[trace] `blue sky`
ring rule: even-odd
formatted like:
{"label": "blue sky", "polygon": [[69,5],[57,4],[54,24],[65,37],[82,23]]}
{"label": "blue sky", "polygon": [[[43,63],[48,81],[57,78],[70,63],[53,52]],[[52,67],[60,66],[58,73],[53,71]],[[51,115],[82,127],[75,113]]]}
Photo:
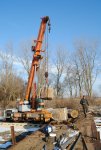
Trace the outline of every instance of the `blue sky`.
{"label": "blue sky", "polygon": [[5,47],[7,43],[12,42],[14,46],[14,50],[15,56],[19,51],[19,46],[21,41],[38,38],[37,37],[37,36],[40,24],[40,18],[44,16],[49,16],[51,20],[51,33],[49,37],[49,42],[50,50],[53,51],[60,45],[62,45],[68,49],[69,51],[73,50],[73,44],[76,39],[81,39],[79,38],[88,39],[93,39],[98,40],[100,44],[101,42],[101,0],[36,0],[0,0],[0,50],[5,50]]}
{"label": "blue sky", "polygon": [[40,18],[47,15],[50,16],[52,28],[50,38],[50,44],[53,50],[56,46],[60,45],[64,45],[70,50],[72,50],[73,42],[77,39],[83,38],[87,39],[88,38],[101,40],[101,16],[100,18],[101,10],[101,1],[99,0],[36,0],[0,0],[0,48],[4,47],[7,43],[11,42],[16,46],[18,46],[21,41],[37,37],[37,35],[39,28],[40,22]]}

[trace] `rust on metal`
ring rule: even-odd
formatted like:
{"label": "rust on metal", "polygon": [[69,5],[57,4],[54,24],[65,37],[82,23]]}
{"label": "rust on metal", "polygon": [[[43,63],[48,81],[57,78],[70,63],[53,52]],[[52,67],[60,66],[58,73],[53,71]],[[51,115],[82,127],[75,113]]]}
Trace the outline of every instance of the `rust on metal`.
{"label": "rust on metal", "polygon": [[14,126],[11,126],[11,132],[12,144],[15,145],[16,143],[15,134],[14,130]]}

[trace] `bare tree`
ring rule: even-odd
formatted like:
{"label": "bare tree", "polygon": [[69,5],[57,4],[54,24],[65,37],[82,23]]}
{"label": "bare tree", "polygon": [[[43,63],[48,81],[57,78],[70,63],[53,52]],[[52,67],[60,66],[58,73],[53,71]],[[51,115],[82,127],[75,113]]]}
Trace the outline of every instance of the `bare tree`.
{"label": "bare tree", "polygon": [[[77,52],[76,54],[74,54],[73,60],[74,68],[74,72],[73,70],[74,74],[73,72],[74,76],[74,80],[75,84],[74,82],[75,86],[75,90],[76,92],[78,87],[79,94],[80,98],[82,96],[83,86],[83,73],[80,62],[78,58]],[[77,92],[76,95],[77,97]]]}
{"label": "bare tree", "polygon": [[76,52],[73,52],[69,58],[69,60],[66,66],[66,75],[64,79],[64,85],[66,90],[67,88],[67,94],[68,92],[70,97],[76,96],[75,97],[79,96],[81,97],[86,91],[86,93],[88,96],[92,96],[92,94],[93,84],[94,84],[97,77],[97,72],[98,74],[97,68],[95,62],[96,64],[96,58],[97,46],[96,42],[90,43],[89,45],[83,41],[84,42],[80,42],[76,43]]}
{"label": "bare tree", "polygon": [[92,95],[92,88],[97,76],[97,71],[95,67],[95,63],[96,57],[97,46],[96,43],[94,43],[90,45],[88,45],[84,43],[79,43],[79,45],[77,47],[78,59],[79,59],[82,71],[83,80],[84,84],[84,88],[86,92],[88,95],[89,96],[91,97]]}
{"label": "bare tree", "polygon": [[62,86],[63,82],[65,67],[67,59],[67,54],[66,50],[64,50],[61,48],[59,48],[56,52],[56,57],[54,63],[56,71],[55,74],[55,79],[54,77],[55,81],[55,85],[56,93],[57,97],[63,96]]}
{"label": "bare tree", "polygon": [[67,92],[72,99],[73,96],[75,92],[75,96],[77,96],[77,89],[76,85],[77,87],[76,80],[76,75],[74,66],[72,61],[70,60],[66,66],[66,74],[64,78],[64,86],[66,90],[66,94]]}
{"label": "bare tree", "polygon": [[31,41],[26,41],[28,42],[23,42],[21,45],[21,52],[18,54],[21,56],[18,56],[18,60],[22,65],[28,76],[29,76],[31,63],[32,61],[33,54],[31,50]]}
{"label": "bare tree", "polygon": [[13,64],[14,60],[13,55],[10,55],[12,54],[5,52],[7,53],[5,53],[1,51],[0,52],[0,63],[1,61],[0,66],[1,70],[0,75],[0,102],[1,100],[3,104],[3,108],[4,107],[8,106],[6,105],[9,104],[11,100],[16,100],[17,97],[22,97],[23,93],[22,95],[23,91],[22,93],[24,87],[24,83],[22,79],[18,77],[16,72],[14,71]]}

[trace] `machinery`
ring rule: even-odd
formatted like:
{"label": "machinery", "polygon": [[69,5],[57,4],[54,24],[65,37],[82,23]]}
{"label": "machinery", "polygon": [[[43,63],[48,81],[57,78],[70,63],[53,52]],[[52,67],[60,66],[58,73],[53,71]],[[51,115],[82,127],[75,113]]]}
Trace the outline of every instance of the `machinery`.
{"label": "machinery", "polygon": [[[33,41],[35,42],[35,46],[32,46],[33,56],[30,72],[28,80],[26,92],[24,101],[21,101],[21,99],[18,103],[18,112],[14,112],[13,115],[13,120],[16,121],[42,121],[46,122],[50,120],[52,118],[52,114],[45,109],[44,108],[44,103],[43,99],[39,98],[37,98],[36,89],[36,83],[34,82],[37,70],[38,70],[40,61],[42,58],[41,52],[45,52],[44,51],[40,49],[42,49],[42,45],[46,28],[47,23],[49,27],[49,32],[50,30],[50,21],[48,16],[44,17],[43,16],[41,23],[37,40]],[[32,93],[33,86],[34,88],[34,90],[33,95]],[[48,73],[45,74],[47,74],[46,78],[48,77]],[[32,94],[32,96],[30,95]]]}

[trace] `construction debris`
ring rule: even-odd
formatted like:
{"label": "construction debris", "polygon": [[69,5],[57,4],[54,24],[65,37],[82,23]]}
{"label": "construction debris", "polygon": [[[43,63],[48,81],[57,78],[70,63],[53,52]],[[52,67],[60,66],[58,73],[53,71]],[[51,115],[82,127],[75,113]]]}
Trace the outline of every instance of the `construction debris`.
{"label": "construction debris", "polygon": [[[66,149],[68,145],[69,146],[73,141],[74,143],[75,139],[79,132],[77,131],[78,132],[72,131],[71,132],[73,133],[71,137],[69,133],[69,136],[67,138],[66,134],[62,134],[58,140],[57,139],[56,147],[60,148],[62,150]],[[74,133],[75,133],[75,134],[74,135]]]}
{"label": "construction debris", "polygon": [[[32,149],[38,150],[43,148],[43,150],[45,149],[48,150],[52,149],[55,150],[62,150],[67,149],[72,150],[76,148],[78,148],[79,149],[84,147],[85,149],[86,150],[90,150],[88,149],[94,150],[98,145],[99,149],[97,150],[100,150],[101,148],[100,140],[101,138],[101,117],[93,117],[92,112],[90,107],[90,114],[88,111],[86,119],[83,114],[82,112],[81,115],[78,115],[78,111],[74,110],[73,109],[69,110],[66,108],[57,108],[55,109],[51,108],[47,111],[49,111],[52,113],[53,117],[53,121],[47,124],[48,125],[44,124],[44,129],[46,130],[40,130],[40,128],[37,126],[38,127],[36,132],[31,133],[31,135],[26,137],[24,141],[25,144],[26,142],[26,146],[24,146],[24,149],[27,150],[33,144]],[[13,125],[14,125],[15,129],[15,136],[16,134],[16,127],[19,128],[24,131],[25,130],[35,131],[34,130],[34,124],[23,123],[22,122],[23,126],[21,124],[17,123],[2,123],[4,122],[0,123],[0,126],[1,124],[2,128],[6,128],[6,132],[7,132],[7,128]],[[24,142],[21,141],[9,149],[13,150],[17,150],[17,149],[22,150],[23,145],[22,143]],[[77,118],[75,124],[69,120],[72,118]],[[1,149],[7,143],[3,144],[5,141],[3,143],[3,137],[1,137],[2,142]],[[11,139],[9,137],[7,142]],[[33,140],[37,142],[33,143]],[[10,143],[9,146],[13,144],[11,143]],[[71,118],[68,118],[69,115]],[[40,144],[38,144],[39,142],[40,140]],[[22,132],[21,135],[23,134]]]}

